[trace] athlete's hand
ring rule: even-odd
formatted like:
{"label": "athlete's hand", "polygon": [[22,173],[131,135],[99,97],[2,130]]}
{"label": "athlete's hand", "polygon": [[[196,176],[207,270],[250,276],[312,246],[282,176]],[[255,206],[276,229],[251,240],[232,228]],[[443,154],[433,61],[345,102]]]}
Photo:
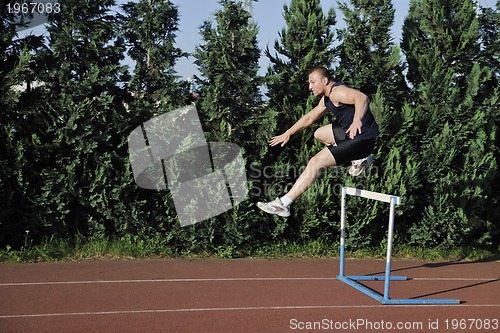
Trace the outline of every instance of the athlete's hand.
{"label": "athlete's hand", "polygon": [[360,119],[354,119],[351,125],[347,131],[346,132],[350,139],[354,139],[354,138],[357,134],[361,134],[361,130],[362,124]]}
{"label": "athlete's hand", "polygon": [[284,147],[289,140],[290,138],[290,134],[289,136],[286,132],[278,136],[272,137],[269,144],[272,147],[277,146],[275,145],[281,144],[281,147]]}

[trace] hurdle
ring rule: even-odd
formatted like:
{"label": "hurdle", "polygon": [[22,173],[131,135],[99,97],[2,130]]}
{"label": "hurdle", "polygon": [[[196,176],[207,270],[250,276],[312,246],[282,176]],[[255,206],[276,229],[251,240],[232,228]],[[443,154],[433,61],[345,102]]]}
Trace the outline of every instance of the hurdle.
{"label": "hurdle", "polygon": [[[397,305],[442,304],[460,304],[460,300],[456,299],[395,299],[389,297],[390,287],[390,281],[397,281],[410,280],[405,276],[391,276],[391,262],[395,206],[401,204],[400,197],[371,191],[348,187],[343,187],[341,195],[341,229],[340,252],[340,271],[337,280],[341,281],[383,304]],[[390,204],[387,246],[385,276],[377,275],[353,276],[344,274],[345,264],[346,206],[347,195],[360,197],[385,202]],[[384,281],[384,291],[383,295],[363,285],[358,281]]]}

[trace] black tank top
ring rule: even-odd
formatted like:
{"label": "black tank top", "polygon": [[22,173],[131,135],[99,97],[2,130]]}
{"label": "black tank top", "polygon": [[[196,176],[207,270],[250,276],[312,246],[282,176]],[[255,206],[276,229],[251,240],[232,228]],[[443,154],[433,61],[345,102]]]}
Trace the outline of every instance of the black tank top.
{"label": "black tank top", "polygon": [[[352,123],[354,118],[355,109],[354,105],[347,104],[343,104],[338,107],[333,104],[330,100],[328,96],[324,96],[325,105],[329,111],[333,114],[336,120],[343,130],[347,131]],[[353,140],[373,139],[377,137],[379,130],[379,128],[371,111],[368,106],[368,108],[361,120],[362,124],[361,130],[361,134],[358,133]],[[344,84],[340,82],[337,82],[332,85],[330,93],[334,87],[339,86]]]}

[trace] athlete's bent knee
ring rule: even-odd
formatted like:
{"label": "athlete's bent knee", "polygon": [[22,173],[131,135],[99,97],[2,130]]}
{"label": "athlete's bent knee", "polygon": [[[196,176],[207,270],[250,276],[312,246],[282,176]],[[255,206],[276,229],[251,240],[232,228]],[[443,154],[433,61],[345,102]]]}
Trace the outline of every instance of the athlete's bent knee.
{"label": "athlete's bent knee", "polygon": [[308,163],[307,168],[313,170],[319,170],[322,166],[320,162],[320,158],[316,155],[311,158],[310,159]]}
{"label": "athlete's bent knee", "polygon": [[323,128],[318,128],[314,133],[314,138],[318,141],[324,144],[330,144],[329,140],[325,137],[324,130],[321,129]]}
{"label": "athlete's bent knee", "polygon": [[321,137],[320,139],[321,135],[321,132],[319,127],[314,133],[314,138],[319,141],[322,142]]}

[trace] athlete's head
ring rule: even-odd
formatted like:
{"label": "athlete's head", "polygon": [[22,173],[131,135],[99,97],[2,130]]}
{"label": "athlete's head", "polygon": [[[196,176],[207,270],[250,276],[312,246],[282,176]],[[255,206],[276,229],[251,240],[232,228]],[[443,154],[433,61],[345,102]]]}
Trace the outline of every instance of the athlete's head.
{"label": "athlete's head", "polygon": [[330,82],[332,80],[330,72],[324,67],[320,66],[313,68],[310,72],[308,78],[309,90],[316,96],[321,96],[324,94],[325,88]]}

